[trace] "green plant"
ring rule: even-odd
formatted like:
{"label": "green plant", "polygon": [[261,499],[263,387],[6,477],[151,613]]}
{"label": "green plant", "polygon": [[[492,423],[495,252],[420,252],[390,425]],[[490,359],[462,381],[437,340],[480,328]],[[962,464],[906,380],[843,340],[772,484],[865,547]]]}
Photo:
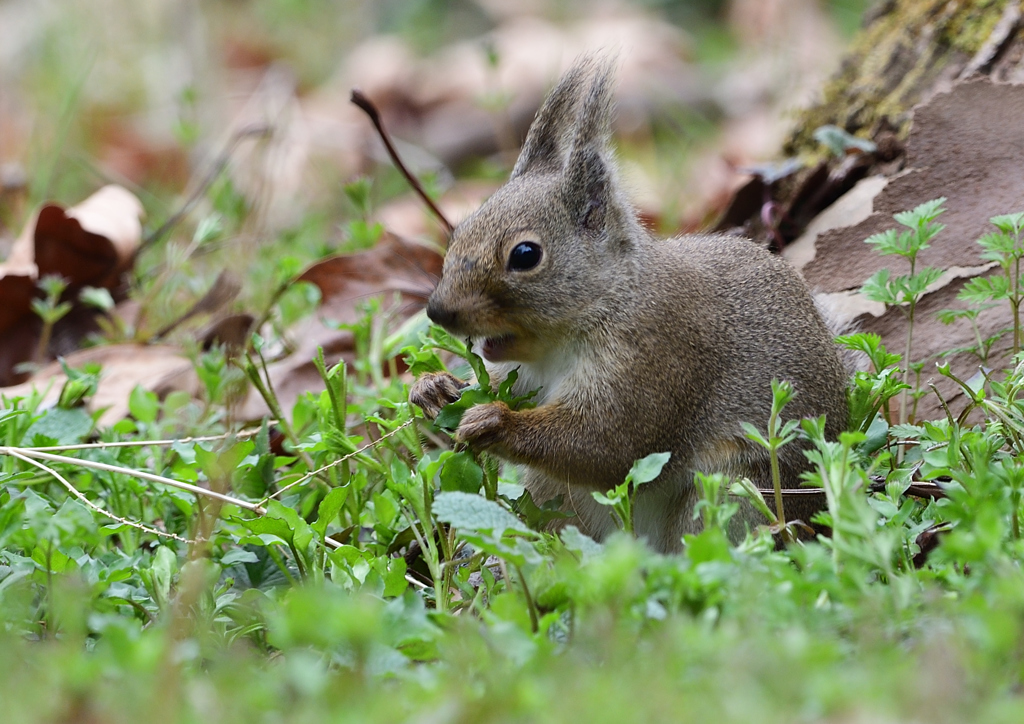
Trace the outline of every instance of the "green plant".
{"label": "green plant", "polygon": [[907,421],[908,413],[907,399],[911,388],[908,382],[911,366],[911,355],[913,332],[917,304],[929,286],[937,280],[942,271],[932,267],[917,267],[918,254],[929,247],[931,239],[943,229],[944,225],[934,220],[943,212],[944,197],[920,205],[912,210],[895,214],[893,218],[907,229],[900,231],[892,229],[870,236],[865,242],[873,246],[881,256],[894,255],[904,258],[910,266],[909,274],[893,276],[888,268],[881,269],[864,283],[860,291],[868,298],[899,309],[907,319],[908,325],[905,350],[903,357],[904,370],[902,382],[907,386],[900,396],[899,420],[901,424]]}
{"label": "green plant", "polygon": [[38,288],[46,295],[41,299],[37,298],[32,299],[31,306],[34,313],[39,316],[43,323],[35,357],[40,363],[45,360],[48,351],[54,325],[71,311],[72,303],[68,301],[60,302],[61,297],[68,286],[68,281],[59,275],[47,275],[40,278],[37,283]]}
{"label": "green plant", "polygon": [[601,504],[611,507],[619,526],[624,532],[632,534],[634,530],[633,511],[633,505],[638,487],[657,478],[665,464],[670,460],[671,452],[653,453],[635,462],[623,482],[605,494],[596,491],[592,491],[593,498]]}
{"label": "green plant", "polygon": [[[1000,275],[975,277],[967,281],[957,298],[974,305],[985,305],[990,302],[1005,300],[1009,303],[1013,320],[1013,339],[1012,354],[1014,358],[1021,350],[1021,333],[1020,308],[1024,295],[1021,285],[1021,260],[1024,255],[1024,246],[1020,236],[1024,228],[1024,212],[991,217],[990,222],[999,230],[984,235],[976,241],[983,249],[982,258],[998,263]],[[981,339],[979,334],[978,344],[985,352],[982,362],[987,362],[987,353],[993,342]],[[972,321],[977,317],[963,311],[951,313],[968,316]],[[980,311],[985,306],[975,306]]]}
{"label": "green plant", "polygon": [[772,379],[772,402],[766,437],[753,425],[747,422],[742,423],[745,437],[768,450],[769,454],[775,501],[775,515],[783,527],[782,535],[788,542],[793,536],[785,526],[787,520],[785,515],[778,453],[780,448],[796,439],[799,422],[795,420],[790,420],[783,423],[780,418],[782,411],[795,395],[795,391],[790,383]]}

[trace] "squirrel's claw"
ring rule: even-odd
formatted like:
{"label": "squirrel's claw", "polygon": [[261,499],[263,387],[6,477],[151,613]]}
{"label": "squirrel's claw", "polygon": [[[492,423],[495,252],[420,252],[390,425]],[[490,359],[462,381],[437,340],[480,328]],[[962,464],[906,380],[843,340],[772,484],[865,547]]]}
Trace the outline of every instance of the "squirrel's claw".
{"label": "squirrel's claw", "polygon": [[458,400],[461,396],[461,390],[466,387],[467,383],[446,372],[438,372],[424,375],[417,379],[410,390],[409,399],[411,403],[420,407],[427,418],[433,420],[443,407]]}
{"label": "squirrel's claw", "polygon": [[455,441],[462,443],[467,443],[482,449],[494,446],[501,441],[502,437],[507,431],[509,424],[509,417],[512,413],[508,406],[502,401],[473,406],[465,412],[455,433]]}

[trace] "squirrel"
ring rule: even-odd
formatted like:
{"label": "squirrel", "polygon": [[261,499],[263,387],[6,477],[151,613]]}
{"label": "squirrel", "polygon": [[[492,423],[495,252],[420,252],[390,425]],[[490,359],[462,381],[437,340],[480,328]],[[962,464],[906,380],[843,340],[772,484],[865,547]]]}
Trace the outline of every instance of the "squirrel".
{"label": "squirrel", "polygon": [[[672,453],[659,478],[636,489],[634,531],[661,552],[681,551],[683,534],[697,533],[695,472],[746,476],[762,487],[772,486],[768,452],[743,436],[742,421],[764,428],[770,415],[772,378],[791,381],[797,393],[786,409],[788,419],[826,415],[826,434],[833,440],[847,425],[847,376],[832,335],[801,276],[787,262],[745,238],[720,235],[686,235],[661,241],[644,227],[619,185],[610,147],[613,85],[611,62],[587,56],[570,68],[540,106],[509,180],[452,232],[440,280],[427,301],[427,317],[454,335],[471,339],[496,384],[518,367],[515,395],[539,389],[533,409],[512,410],[501,401],[469,407],[455,433],[456,441],[484,449],[521,468],[520,479],[538,504],[561,496],[563,509],[577,517],[568,521],[599,542],[617,528],[609,509],[592,498],[591,491],[605,492],[623,481],[635,461],[655,451]],[[444,405],[457,400],[466,383],[443,371],[418,378],[409,396],[432,419]],[[782,487],[795,488],[808,464],[798,442],[780,449]],[[748,504],[736,518],[742,524],[768,522]],[[809,517],[821,504],[794,506],[793,513]]]}

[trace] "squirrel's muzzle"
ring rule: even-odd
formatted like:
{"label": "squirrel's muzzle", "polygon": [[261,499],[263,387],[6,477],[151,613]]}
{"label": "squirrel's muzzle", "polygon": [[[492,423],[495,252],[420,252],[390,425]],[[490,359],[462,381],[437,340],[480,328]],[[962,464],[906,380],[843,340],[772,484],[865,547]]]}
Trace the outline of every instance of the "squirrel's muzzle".
{"label": "squirrel's muzzle", "polygon": [[428,302],[426,310],[427,315],[431,321],[447,329],[451,329],[458,326],[458,314],[457,310],[441,305],[432,295]]}

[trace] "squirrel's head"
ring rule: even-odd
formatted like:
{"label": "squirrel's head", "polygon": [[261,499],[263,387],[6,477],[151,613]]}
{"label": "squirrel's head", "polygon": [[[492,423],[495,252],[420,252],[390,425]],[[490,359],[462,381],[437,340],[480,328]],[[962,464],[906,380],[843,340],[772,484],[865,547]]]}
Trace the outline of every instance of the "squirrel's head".
{"label": "squirrel's head", "polygon": [[588,327],[599,305],[608,303],[607,296],[638,241],[645,233],[629,204],[619,193],[609,146],[612,84],[610,63],[587,57],[572,67],[545,100],[532,125],[509,181],[452,232],[441,279],[428,301],[427,316],[457,336],[472,337],[488,360],[532,361]]}

